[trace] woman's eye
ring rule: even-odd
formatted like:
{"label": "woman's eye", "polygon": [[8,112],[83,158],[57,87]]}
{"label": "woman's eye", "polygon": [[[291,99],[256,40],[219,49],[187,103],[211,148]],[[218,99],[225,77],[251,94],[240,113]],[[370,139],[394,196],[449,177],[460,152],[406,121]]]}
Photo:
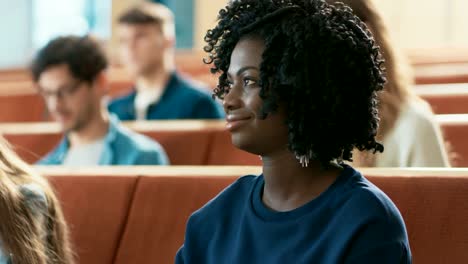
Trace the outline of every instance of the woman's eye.
{"label": "woman's eye", "polygon": [[245,79],[244,81],[244,85],[247,86],[253,85],[256,84],[256,81],[249,79]]}

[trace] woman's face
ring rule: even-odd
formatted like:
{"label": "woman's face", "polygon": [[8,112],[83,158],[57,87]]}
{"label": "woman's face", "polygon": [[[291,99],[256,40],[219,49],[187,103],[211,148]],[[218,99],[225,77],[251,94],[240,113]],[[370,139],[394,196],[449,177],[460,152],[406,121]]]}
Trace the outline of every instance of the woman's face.
{"label": "woman's face", "polygon": [[261,110],[263,102],[259,95],[260,89],[259,83],[260,73],[260,65],[262,61],[262,54],[264,50],[264,44],[262,40],[258,38],[246,38],[239,41],[232,52],[230,64],[227,75],[230,86],[230,90],[225,96],[223,102],[224,109],[226,113],[227,129],[231,132],[233,144],[237,147],[251,153],[259,155],[271,155],[278,151],[282,151],[287,149],[287,141],[288,131],[285,122],[284,108],[280,107],[275,113],[269,113],[266,119],[261,119],[262,115]]}

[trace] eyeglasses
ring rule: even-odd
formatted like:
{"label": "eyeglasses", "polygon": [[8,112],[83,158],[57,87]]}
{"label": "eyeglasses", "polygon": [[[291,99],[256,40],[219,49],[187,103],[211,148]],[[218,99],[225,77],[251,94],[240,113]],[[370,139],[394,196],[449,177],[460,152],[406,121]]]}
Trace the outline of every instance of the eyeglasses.
{"label": "eyeglasses", "polygon": [[83,81],[79,81],[74,84],[62,87],[56,91],[49,91],[39,88],[39,94],[46,100],[55,97],[58,99],[69,99],[80,87]]}

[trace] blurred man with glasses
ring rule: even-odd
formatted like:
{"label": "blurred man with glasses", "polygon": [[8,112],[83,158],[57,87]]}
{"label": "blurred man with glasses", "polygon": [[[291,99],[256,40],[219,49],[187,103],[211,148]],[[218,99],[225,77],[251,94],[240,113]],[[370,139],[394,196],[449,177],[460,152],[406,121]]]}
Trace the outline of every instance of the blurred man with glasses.
{"label": "blurred man with glasses", "polygon": [[168,163],[167,157],[161,146],[156,142],[144,136],[131,131],[120,125],[117,117],[109,114],[102,101],[107,85],[106,74],[107,60],[98,43],[89,37],[66,36],[54,39],[39,51],[31,67],[32,73],[38,92],[43,98],[52,118],[59,122],[66,135],[56,148],[38,163],[42,165],[62,165],[81,166],[104,165],[164,165]]}

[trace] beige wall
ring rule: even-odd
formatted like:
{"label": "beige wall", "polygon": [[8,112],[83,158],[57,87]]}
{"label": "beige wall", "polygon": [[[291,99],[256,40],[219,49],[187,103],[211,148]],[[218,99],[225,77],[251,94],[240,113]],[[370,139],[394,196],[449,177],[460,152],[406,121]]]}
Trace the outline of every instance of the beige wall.
{"label": "beige wall", "polygon": [[390,1],[386,0],[374,0],[384,15],[388,23],[393,39],[399,43],[401,47],[406,48],[434,47],[453,46],[468,46],[468,16],[465,14],[468,9],[468,1],[464,0],[394,0]]}
{"label": "beige wall", "polygon": [[453,29],[454,33],[453,40],[455,43],[459,43],[468,48],[468,0],[454,0],[454,4],[453,25]]}
{"label": "beige wall", "polygon": [[[468,46],[468,17],[467,13],[468,7],[468,0],[374,0],[384,15],[389,26],[393,39],[403,48],[425,48],[449,46]],[[215,25],[217,15],[220,9],[226,5],[227,0],[194,0],[194,49],[199,50],[204,46],[203,38],[207,30]],[[112,12],[113,24],[113,34],[115,29],[114,24],[117,17],[123,10],[133,4],[143,0],[113,0],[113,8]],[[114,36],[111,41],[111,53],[114,49],[116,41]]]}
{"label": "beige wall", "polygon": [[216,24],[216,20],[219,10],[225,6],[228,1],[224,0],[196,0],[194,5],[195,9],[195,13],[194,18],[196,22],[194,24],[195,29],[194,38],[194,49],[201,49],[204,45],[203,39],[207,30],[211,28]]}
{"label": "beige wall", "polygon": [[[374,0],[385,16],[394,40],[403,48],[415,48],[426,47],[424,48],[447,46],[468,46],[468,0]],[[195,0],[195,33],[194,48],[200,48],[204,46],[203,37],[207,29],[211,28],[215,24],[216,16],[220,8],[224,6],[227,1],[223,0]]]}

